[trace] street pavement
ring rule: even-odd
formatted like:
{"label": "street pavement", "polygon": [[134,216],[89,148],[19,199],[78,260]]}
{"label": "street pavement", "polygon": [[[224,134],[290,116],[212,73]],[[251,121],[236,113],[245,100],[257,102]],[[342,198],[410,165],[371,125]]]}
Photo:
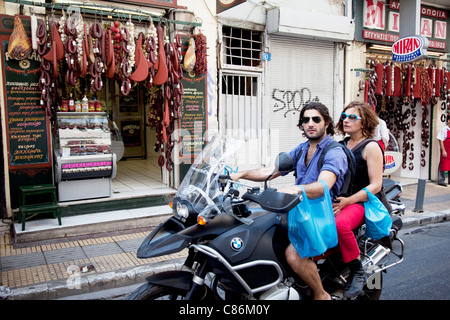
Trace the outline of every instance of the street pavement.
{"label": "street pavement", "polygon": [[[19,300],[47,300],[60,299],[71,296],[81,296],[115,288],[135,285],[144,282],[146,277],[156,272],[167,270],[179,269],[187,254],[187,250],[166,256],[147,259],[137,259],[136,250],[152,229],[144,230],[140,229],[107,234],[87,236],[69,239],[28,243],[15,244],[9,233],[0,234],[0,299]],[[406,211],[402,218],[404,228],[439,222],[448,220],[450,215],[450,186],[446,187],[440,186],[433,182],[426,182],[422,206],[420,201],[421,195],[417,193],[417,183],[413,183],[403,186],[403,194],[401,198],[406,207]]]}

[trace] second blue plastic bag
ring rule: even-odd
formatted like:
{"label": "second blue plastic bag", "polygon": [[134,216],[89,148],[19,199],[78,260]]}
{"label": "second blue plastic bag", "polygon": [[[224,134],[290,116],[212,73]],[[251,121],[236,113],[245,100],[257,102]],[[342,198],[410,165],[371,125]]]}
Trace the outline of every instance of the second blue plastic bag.
{"label": "second blue plastic bag", "polygon": [[323,181],[319,181],[323,184],[324,190],[324,195],[316,199],[308,199],[304,189],[301,185],[303,192],[303,200],[294,208],[289,212],[288,223],[288,233],[290,241],[301,257],[314,257],[322,254],[328,249],[336,246],[338,242],[336,227],[329,190],[327,184]]}
{"label": "second blue plastic bag", "polygon": [[376,240],[380,239],[385,236],[388,236],[390,229],[392,225],[392,220],[387,209],[379,199],[366,188],[362,188],[368,195],[368,201],[364,202],[365,214],[365,219],[366,227],[365,236]]}

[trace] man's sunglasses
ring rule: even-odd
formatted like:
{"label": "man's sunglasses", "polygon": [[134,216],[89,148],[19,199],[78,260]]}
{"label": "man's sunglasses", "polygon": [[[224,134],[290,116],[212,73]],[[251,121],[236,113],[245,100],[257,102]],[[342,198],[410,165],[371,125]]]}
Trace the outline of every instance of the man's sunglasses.
{"label": "man's sunglasses", "polygon": [[312,117],[302,117],[301,119],[301,123],[304,124],[309,123],[310,119],[312,119],[314,123],[319,124],[322,120],[323,119],[319,116],[314,116]]}
{"label": "man's sunglasses", "polygon": [[343,112],[340,117],[341,120],[343,121],[348,118],[351,122],[354,122],[361,119],[360,117],[359,117],[355,114],[351,114],[349,115]]}

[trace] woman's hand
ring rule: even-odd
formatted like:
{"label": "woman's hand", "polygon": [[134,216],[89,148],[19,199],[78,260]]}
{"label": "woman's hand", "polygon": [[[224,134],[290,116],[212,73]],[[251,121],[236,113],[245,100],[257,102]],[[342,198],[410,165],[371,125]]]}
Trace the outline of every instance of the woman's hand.
{"label": "woman's hand", "polygon": [[333,210],[333,212],[335,216],[341,212],[345,207],[351,204],[351,201],[346,197],[339,197],[335,199],[332,204]]}

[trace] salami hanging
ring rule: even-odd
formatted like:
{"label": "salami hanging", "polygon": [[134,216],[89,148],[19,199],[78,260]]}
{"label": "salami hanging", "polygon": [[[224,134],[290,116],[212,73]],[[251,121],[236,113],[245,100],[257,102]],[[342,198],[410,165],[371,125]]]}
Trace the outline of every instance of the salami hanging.
{"label": "salami hanging", "polygon": [[379,63],[378,63],[375,68],[376,76],[377,74],[375,93],[376,95],[380,95],[382,94],[383,80],[384,67],[383,64]]}
{"label": "salami hanging", "polygon": [[401,95],[401,71],[400,67],[396,66],[394,68],[394,81],[393,96],[396,97],[400,97]]}

